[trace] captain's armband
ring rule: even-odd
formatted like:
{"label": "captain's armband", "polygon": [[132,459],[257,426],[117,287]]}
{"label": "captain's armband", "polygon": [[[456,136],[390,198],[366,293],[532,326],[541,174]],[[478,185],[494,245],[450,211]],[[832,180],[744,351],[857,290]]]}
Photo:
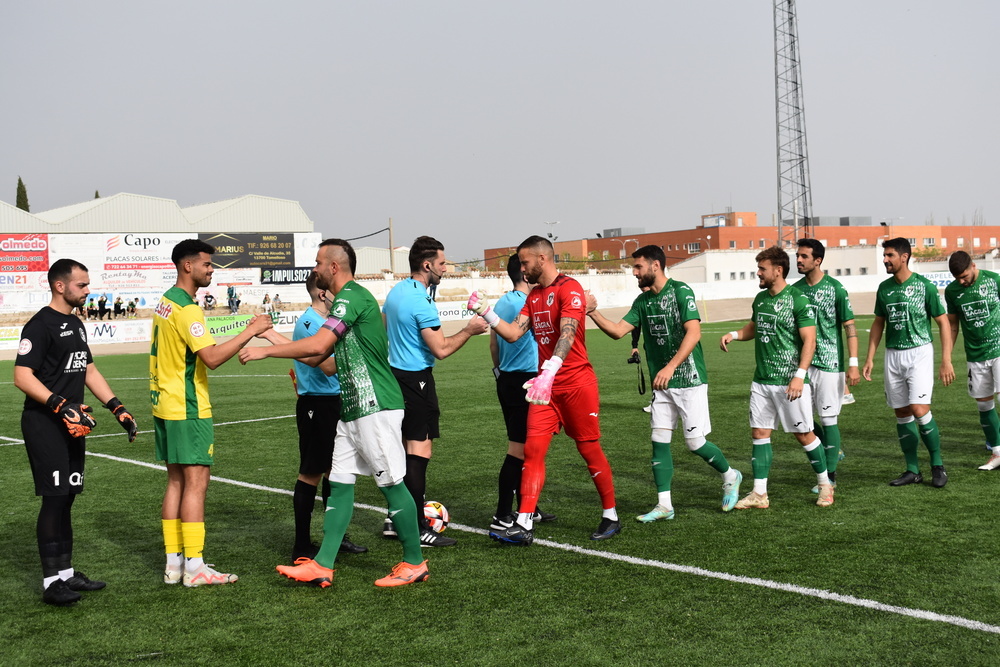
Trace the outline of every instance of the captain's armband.
{"label": "captain's armband", "polygon": [[338,318],[334,317],[329,317],[321,327],[331,331],[336,335],[338,339],[342,339],[349,328],[347,324]]}

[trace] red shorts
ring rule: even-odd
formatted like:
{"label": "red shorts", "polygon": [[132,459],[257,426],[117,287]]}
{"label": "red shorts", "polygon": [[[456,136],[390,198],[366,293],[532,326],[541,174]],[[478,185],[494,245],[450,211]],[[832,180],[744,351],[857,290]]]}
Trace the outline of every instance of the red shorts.
{"label": "red shorts", "polygon": [[596,377],[592,383],[567,388],[553,389],[549,405],[529,405],[527,424],[527,434],[529,438],[533,436],[550,436],[557,433],[563,428],[568,436],[577,442],[595,441],[600,439],[599,412],[599,392]]}

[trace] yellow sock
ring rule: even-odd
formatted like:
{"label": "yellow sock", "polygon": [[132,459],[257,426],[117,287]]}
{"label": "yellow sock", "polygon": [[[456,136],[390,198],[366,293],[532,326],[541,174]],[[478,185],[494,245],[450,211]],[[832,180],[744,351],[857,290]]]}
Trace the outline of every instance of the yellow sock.
{"label": "yellow sock", "polygon": [[183,535],[184,554],[185,558],[202,558],[205,539],[205,526],[204,522],[186,522],[181,524],[181,528]]}
{"label": "yellow sock", "polygon": [[176,519],[161,520],[165,549],[166,554],[180,553],[183,547],[182,524],[180,518]]}

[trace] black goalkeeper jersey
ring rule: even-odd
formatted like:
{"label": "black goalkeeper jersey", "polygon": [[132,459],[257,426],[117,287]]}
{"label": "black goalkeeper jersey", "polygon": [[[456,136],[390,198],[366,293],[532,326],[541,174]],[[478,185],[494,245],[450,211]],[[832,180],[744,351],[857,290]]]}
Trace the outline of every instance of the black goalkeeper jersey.
{"label": "black goalkeeper jersey", "polygon": [[[93,360],[87,341],[86,331],[80,319],[73,315],[65,315],[47,306],[32,317],[22,329],[15,365],[28,367],[34,370],[36,378],[51,391],[62,396],[72,402],[83,402],[87,367]],[[24,409],[48,410],[45,405],[26,396]]]}

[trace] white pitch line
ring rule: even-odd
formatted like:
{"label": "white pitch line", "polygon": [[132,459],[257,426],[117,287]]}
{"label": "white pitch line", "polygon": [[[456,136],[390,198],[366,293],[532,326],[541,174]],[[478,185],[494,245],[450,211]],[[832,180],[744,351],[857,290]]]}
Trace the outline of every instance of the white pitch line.
{"label": "white pitch line", "polygon": [[[945,623],[972,630],[1000,634],[1000,627],[963,617],[887,604],[873,600],[835,593],[827,590],[805,587],[758,578],[736,575],[683,565],[590,549],[538,538],[534,544],[580,554],[629,564],[654,568],[776,590],[923,620]],[[245,488],[291,496],[293,491],[275,488],[221,477],[212,476],[212,480]],[[164,466],[101,453],[87,451],[89,455],[160,470],[167,470]],[[450,522],[449,527],[464,532],[486,535],[485,530]],[[384,514],[385,508],[355,502],[354,507]]]}

